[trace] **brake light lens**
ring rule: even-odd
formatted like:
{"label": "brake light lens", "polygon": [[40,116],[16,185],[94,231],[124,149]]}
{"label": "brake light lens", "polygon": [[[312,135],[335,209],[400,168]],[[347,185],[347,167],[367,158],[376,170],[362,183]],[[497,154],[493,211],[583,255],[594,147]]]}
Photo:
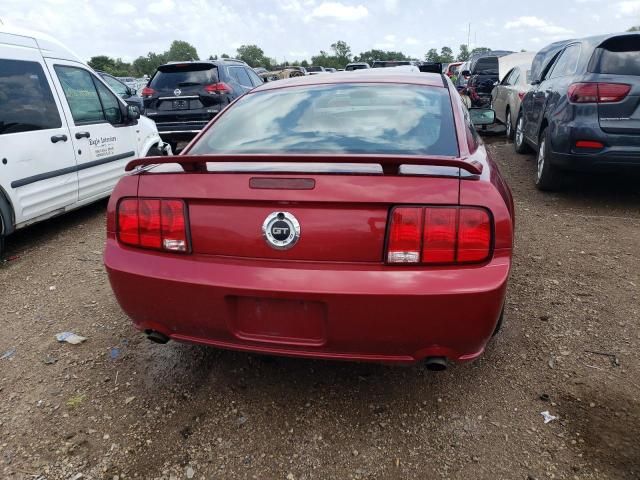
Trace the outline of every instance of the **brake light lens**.
{"label": "brake light lens", "polygon": [[173,200],[141,198],[137,199],[122,199],[118,206],[118,238],[120,242],[127,245],[145,248],[175,252],[189,252],[189,247],[187,233],[186,208],[183,200]]}
{"label": "brake light lens", "polygon": [[420,259],[422,224],[423,213],[421,208],[395,208],[392,214],[392,220],[389,235],[387,254],[387,259],[389,263],[418,263]]}
{"label": "brake light lens", "polygon": [[447,264],[480,263],[485,261],[490,257],[493,231],[489,212],[485,209],[473,207],[399,207],[392,211],[388,234],[386,263],[395,264]]}
{"label": "brake light lens", "polygon": [[575,143],[576,148],[593,149],[600,149],[604,148],[604,144],[601,142],[597,141],[581,140],[580,140]]}
{"label": "brake light lens", "polygon": [[569,100],[573,103],[614,103],[622,101],[628,95],[631,90],[631,86],[626,84],[610,83],[576,83],[571,85],[568,90]]}
{"label": "brake light lens", "polygon": [[524,97],[526,96],[526,92],[518,92],[518,96],[521,102],[522,100],[523,102]]}
{"label": "brake light lens", "polygon": [[231,93],[232,91],[231,87],[227,84],[223,82],[219,82],[219,83],[207,85],[204,87],[205,91],[206,91],[211,94],[218,94]]}
{"label": "brake light lens", "polygon": [[143,98],[147,98],[153,96],[156,92],[155,90],[149,87],[144,87],[141,91],[141,95]]}

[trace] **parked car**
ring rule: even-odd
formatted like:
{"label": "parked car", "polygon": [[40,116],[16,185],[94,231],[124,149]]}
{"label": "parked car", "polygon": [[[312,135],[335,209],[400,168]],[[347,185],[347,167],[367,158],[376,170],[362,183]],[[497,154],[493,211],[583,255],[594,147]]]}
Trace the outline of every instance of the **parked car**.
{"label": "parked car", "polygon": [[315,75],[320,73],[324,73],[326,71],[324,67],[320,66],[310,66],[306,68],[306,69],[309,75]]}
{"label": "parked car", "polygon": [[354,62],[347,64],[345,68],[345,71],[351,71],[365,69],[369,69],[371,68],[369,64],[365,62]]}
{"label": "parked car", "polygon": [[521,108],[521,103],[526,93],[531,87],[530,83],[531,81],[531,63],[517,66],[509,70],[501,82],[493,90],[491,94],[491,102],[492,108],[496,113],[496,119],[506,126],[506,134],[509,139],[513,138],[515,131],[517,116]]}
{"label": "parked car", "polygon": [[260,75],[264,73],[266,73],[269,71],[265,68],[261,67],[257,67],[252,70],[254,70],[256,74]]}
{"label": "parked car", "polygon": [[137,90],[138,89],[138,85],[137,80],[132,77],[120,77],[117,79],[133,90]]}
{"label": "parked car", "polygon": [[[530,148],[537,152],[536,186],[543,191],[560,188],[565,171],[617,171],[627,168],[640,169],[640,123],[638,116],[640,101],[640,33],[625,33],[600,36],[571,41],[561,47],[542,69],[539,78],[534,79],[532,89],[524,97],[516,128],[515,149],[522,154]],[[541,56],[548,57],[549,48],[540,52]]]}
{"label": "parked car", "polygon": [[450,78],[459,73],[459,67],[464,63],[462,62],[453,62],[455,63],[450,63],[445,67],[444,72],[449,78]]}
{"label": "parked car", "polygon": [[306,68],[301,66],[288,66],[287,69],[295,70],[300,72],[304,75],[308,75],[309,74]]}
{"label": "parked car", "polygon": [[134,160],[128,168],[150,167],[121,180],[109,203],[104,261],[115,296],[134,324],[154,341],[164,343],[170,339],[244,351],[312,358],[408,363],[424,361],[429,369],[444,369],[449,361],[470,361],[480,356],[501,322],[512,255],[514,215],[511,193],[475,130],[471,119],[481,124],[494,121],[492,110],[466,110],[441,74],[361,74],[326,75],[320,86],[316,77],[301,77],[265,84],[248,93],[217,117],[183,154],[171,158],[181,169],[161,158]]}
{"label": "parked car", "polygon": [[409,65],[414,65],[418,62],[413,61],[397,60],[385,61],[379,60],[375,60],[371,66],[373,68],[384,68],[400,66]]}
{"label": "parked car", "polygon": [[162,139],[171,144],[174,152],[178,142],[192,139],[213,118],[227,105],[237,98],[255,87],[263,83],[262,79],[243,61],[231,59],[222,59],[210,61],[173,62],[160,66],[141,93],[144,100],[146,115],[155,120]]}
{"label": "parked car", "polygon": [[[495,83],[499,81],[499,57],[512,53],[512,52],[495,51],[483,53],[473,57],[470,61],[470,69],[468,73],[467,91],[474,107],[485,107],[490,105],[491,97],[491,93],[494,87]],[[465,71],[462,75],[465,76]]]}
{"label": "parked car", "polygon": [[141,97],[137,94],[137,90],[131,88],[123,83],[115,77],[105,72],[100,71],[96,71],[113,91],[117,94],[129,105],[133,105],[137,107],[142,115],[145,112],[144,103]]}
{"label": "parked car", "polygon": [[325,72],[331,73],[335,73],[337,70],[334,68],[330,67],[326,67],[325,70]]}
{"label": "parked car", "polygon": [[53,38],[34,32],[0,26],[0,256],[5,238],[16,230],[109,196],[118,179],[124,174],[125,164],[134,157],[162,154],[164,148],[154,122],[141,116],[136,106],[129,106],[114,93],[94,71]]}

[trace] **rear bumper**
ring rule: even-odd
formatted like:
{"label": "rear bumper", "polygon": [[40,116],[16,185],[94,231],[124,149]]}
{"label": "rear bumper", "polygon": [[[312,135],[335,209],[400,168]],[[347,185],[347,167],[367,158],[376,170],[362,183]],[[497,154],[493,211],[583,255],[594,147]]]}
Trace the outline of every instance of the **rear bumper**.
{"label": "rear bumper", "polygon": [[[292,263],[197,256],[179,256],[124,248],[109,237],[105,252],[104,261],[114,293],[121,306],[140,330],[156,330],[175,340],[261,353],[315,358],[410,363],[432,356],[443,356],[453,361],[470,361],[481,355],[494,330],[503,307],[511,261],[511,251],[498,251],[491,262],[482,266],[448,269],[393,268],[375,265]],[[284,319],[279,332],[273,335],[269,325],[256,326],[250,323],[264,313],[259,311],[263,302],[303,306],[294,318]]]}
{"label": "rear bumper", "polygon": [[[559,123],[554,127],[552,142],[553,151],[551,159],[553,165],[566,170],[579,171],[613,172],[630,169],[635,170],[640,169],[640,136],[636,135],[607,133],[601,129],[596,116],[595,120],[582,116],[574,121],[566,123]],[[576,142],[581,140],[588,140],[601,142],[606,147],[601,150],[587,151],[575,148]]]}

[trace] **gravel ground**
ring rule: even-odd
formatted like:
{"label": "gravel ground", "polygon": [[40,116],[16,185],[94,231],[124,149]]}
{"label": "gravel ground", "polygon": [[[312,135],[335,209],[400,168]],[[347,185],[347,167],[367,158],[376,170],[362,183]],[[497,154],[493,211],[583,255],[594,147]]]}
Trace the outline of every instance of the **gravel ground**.
{"label": "gravel ground", "polygon": [[[514,155],[512,146],[495,139],[490,146],[515,194],[518,221],[515,263],[510,286],[505,327],[478,362],[431,374],[420,367],[396,367],[263,357],[180,344],[153,345],[135,331],[113,298],[101,260],[104,235],[104,202],[20,232],[8,240],[8,257],[18,257],[0,265],[0,314],[5,333],[0,339],[0,354],[16,351],[0,361],[0,477],[8,479],[237,479],[393,479],[397,478],[496,479],[640,479],[640,356],[639,352],[640,190],[638,179],[587,177],[577,179],[561,194],[542,194],[533,188],[534,157]],[[58,344],[53,335],[69,330],[89,338],[81,345]],[[542,410],[559,418],[544,425]]]}

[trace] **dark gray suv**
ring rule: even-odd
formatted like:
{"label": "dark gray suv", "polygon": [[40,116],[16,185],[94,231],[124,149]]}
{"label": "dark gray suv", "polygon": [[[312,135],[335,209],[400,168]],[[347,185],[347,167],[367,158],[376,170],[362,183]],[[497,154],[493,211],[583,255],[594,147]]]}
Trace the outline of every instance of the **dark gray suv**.
{"label": "dark gray suv", "polygon": [[259,76],[245,63],[239,60],[225,59],[213,61],[201,61],[173,62],[160,66],[141,93],[144,101],[146,115],[154,121],[163,140],[170,143],[175,153],[178,141],[190,140],[213,118],[227,105],[248,91],[263,83]]}
{"label": "dark gray suv", "polygon": [[532,89],[524,97],[516,125],[515,148],[521,154],[532,148],[537,152],[537,165],[536,186],[542,190],[552,190],[561,186],[564,171],[617,171],[624,168],[640,169],[640,33],[625,33],[601,36],[552,44],[537,54],[532,73]]}

